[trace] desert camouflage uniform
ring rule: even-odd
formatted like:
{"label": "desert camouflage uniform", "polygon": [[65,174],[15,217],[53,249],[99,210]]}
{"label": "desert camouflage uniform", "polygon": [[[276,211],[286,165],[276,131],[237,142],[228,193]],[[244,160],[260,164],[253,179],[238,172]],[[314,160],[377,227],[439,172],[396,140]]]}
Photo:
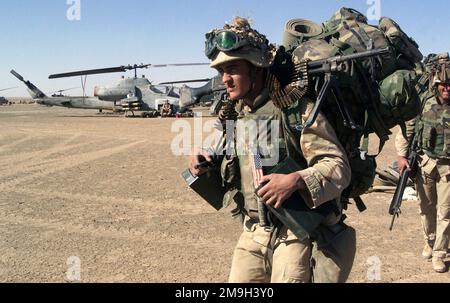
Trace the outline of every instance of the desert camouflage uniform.
{"label": "desert camouflage uniform", "polygon": [[[313,251],[313,244],[310,239],[301,242],[290,230],[283,226],[276,237],[275,241],[271,243],[273,230],[259,226],[257,198],[254,192],[252,169],[249,159],[250,151],[246,150],[239,158],[241,182],[241,191],[244,198],[244,211],[245,215],[244,224],[244,230],[235,249],[229,282],[310,282],[312,277],[311,266],[311,258]],[[319,115],[313,126],[303,131],[300,142],[304,157],[309,167],[298,172],[305,181],[309,192],[301,192],[302,197],[311,208],[316,207],[339,196],[349,183],[351,175],[347,157],[335,134],[334,130],[323,115]],[[245,107],[243,117],[238,120],[237,126],[249,119],[267,122],[268,134],[270,137],[270,121],[277,119],[277,109],[269,99],[267,89],[256,99],[252,108]],[[301,109],[303,122],[306,121],[313,104],[305,99]],[[339,222],[340,216],[333,213],[326,220],[328,225],[333,225]],[[285,145],[280,138],[280,161],[286,152],[282,150]],[[270,261],[269,253],[273,248],[273,257]],[[271,260],[272,268],[268,268]]]}
{"label": "desert camouflage uniform", "polygon": [[161,117],[167,117],[172,115],[172,110],[171,105],[167,102],[165,103],[161,106],[160,113]]}
{"label": "desert camouflage uniform", "polygon": [[[223,179],[229,181],[229,176],[238,175],[237,182],[239,186],[225,195],[225,205],[234,200],[238,204],[238,209],[244,216],[244,230],[235,248],[229,282],[311,282],[313,274],[315,282],[344,282],[350,271],[341,276],[342,269],[335,258],[331,263],[318,246],[309,239],[302,241],[284,226],[277,228],[260,226],[258,211],[258,199],[255,193],[253,156],[254,149],[241,138],[235,140],[244,143],[244,151],[236,154],[238,156],[224,159],[221,170]],[[345,151],[339,142],[333,128],[320,112],[315,122],[310,128],[303,130],[299,140],[305,169],[298,171],[306,183],[307,190],[300,193],[307,205],[312,208],[334,199],[339,199],[341,193],[350,184],[351,172]],[[256,68],[268,68],[273,64],[276,49],[265,37],[246,24],[239,26],[237,22],[232,25],[226,24],[223,29],[233,31],[239,35],[241,40],[246,40],[249,44],[232,51],[221,51],[211,57],[211,67],[216,68],[224,63],[235,60],[247,60]],[[266,86],[253,101],[252,106],[244,106],[237,121],[237,128],[249,121],[256,121],[258,126],[267,123],[266,142],[273,142],[271,124],[274,120],[276,125],[280,125],[280,108],[276,107],[266,80]],[[309,99],[303,98],[300,103],[301,120],[305,122],[314,106]],[[286,157],[287,143],[280,133],[275,138],[278,142],[279,163]],[[322,224],[332,227],[339,226],[341,212],[338,210],[328,216]],[[315,256],[317,260],[325,260],[320,264],[327,264],[317,271],[317,276],[313,273],[314,267],[311,263]],[[235,162],[238,158],[238,174],[229,172],[229,161]],[[207,41],[219,31],[213,30],[206,34]],[[343,241],[337,241],[345,246],[349,243]],[[340,235],[333,239],[340,239]],[[343,233],[332,233],[338,235]]]}
{"label": "desert camouflage uniform", "polygon": [[[445,258],[449,243],[450,198],[450,104],[443,105],[439,104],[436,97],[432,96],[425,101],[423,113],[420,123],[423,132],[419,140],[419,168],[416,177],[416,184],[417,190],[420,200],[420,213],[425,241],[433,248],[432,257]],[[396,135],[396,148],[399,156],[408,157],[408,141],[403,136],[401,131]],[[411,138],[416,125],[416,120],[408,121],[407,128],[407,137]],[[432,136],[432,128],[436,131]]]}

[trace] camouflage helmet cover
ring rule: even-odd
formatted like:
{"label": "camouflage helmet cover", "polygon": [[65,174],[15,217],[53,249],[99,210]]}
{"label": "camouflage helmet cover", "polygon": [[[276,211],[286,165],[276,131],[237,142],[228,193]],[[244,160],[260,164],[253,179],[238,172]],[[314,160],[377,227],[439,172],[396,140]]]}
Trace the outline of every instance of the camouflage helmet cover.
{"label": "camouflage helmet cover", "polygon": [[275,45],[269,43],[269,42],[265,35],[261,34],[256,30],[251,28],[249,21],[247,19],[239,17],[235,17],[232,23],[224,25],[223,29],[213,29],[206,34],[206,38],[208,39],[216,33],[220,31],[226,30],[234,32],[242,40],[247,42],[247,44],[235,50],[227,51],[218,51],[211,60],[210,67],[215,68],[219,65],[228,62],[241,59],[246,60],[255,66],[264,68],[269,67],[273,64],[276,51]]}

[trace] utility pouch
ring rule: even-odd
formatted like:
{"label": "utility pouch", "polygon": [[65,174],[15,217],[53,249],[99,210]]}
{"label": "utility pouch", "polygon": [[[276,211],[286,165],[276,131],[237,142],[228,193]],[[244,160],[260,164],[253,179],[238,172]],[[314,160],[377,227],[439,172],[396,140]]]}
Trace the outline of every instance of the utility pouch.
{"label": "utility pouch", "polygon": [[225,187],[222,184],[222,180],[220,172],[217,168],[213,167],[206,173],[199,176],[194,176],[189,169],[185,170],[182,174],[182,176],[189,186],[192,189],[198,194],[207,202],[217,210],[223,209],[223,198],[227,191]]}

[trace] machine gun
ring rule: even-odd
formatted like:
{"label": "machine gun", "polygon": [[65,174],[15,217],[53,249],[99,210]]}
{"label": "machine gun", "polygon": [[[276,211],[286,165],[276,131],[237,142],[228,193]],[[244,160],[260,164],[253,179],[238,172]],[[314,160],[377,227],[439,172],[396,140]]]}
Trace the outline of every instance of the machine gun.
{"label": "machine gun", "polygon": [[[333,89],[337,92],[339,92],[338,83],[338,79],[336,75],[337,72],[347,72],[350,68],[349,62],[353,60],[370,58],[386,54],[392,51],[390,47],[379,49],[375,49],[348,55],[343,55],[317,60],[307,62],[307,72],[308,76],[315,76],[324,75],[324,83],[320,90],[314,107],[306,122],[304,123],[303,128],[308,128],[315,122],[321,107],[331,89]],[[337,98],[337,104],[342,116],[344,120],[344,125],[348,125],[353,129],[357,129],[358,127],[353,121],[345,106],[342,102],[341,98]]]}
{"label": "machine gun", "polygon": [[402,203],[403,194],[407,185],[408,178],[413,176],[417,168],[418,162],[418,152],[417,154],[418,139],[419,137],[417,133],[415,133],[412,141],[409,147],[408,152],[408,161],[410,168],[405,168],[401,173],[399,181],[389,208],[389,214],[392,215],[392,219],[389,230],[392,231],[394,222],[396,216],[398,217],[401,212],[400,208]]}

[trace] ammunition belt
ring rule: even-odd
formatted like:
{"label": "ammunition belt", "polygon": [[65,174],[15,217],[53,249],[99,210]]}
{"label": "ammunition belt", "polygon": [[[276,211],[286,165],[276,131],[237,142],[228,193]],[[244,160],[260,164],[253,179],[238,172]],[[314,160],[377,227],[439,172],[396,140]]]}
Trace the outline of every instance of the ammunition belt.
{"label": "ammunition belt", "polygon": [[308,60],[302,60],[297,63],[296,62],[293,74],[291,75],[289,84],[283,87],[277,77],[270,72],[266,81],[266,85],[269,89],[270,97],[276,107],[283,109],[291,106],[297,101],[304,97],[308,91],[309,87],[308,64]]}

